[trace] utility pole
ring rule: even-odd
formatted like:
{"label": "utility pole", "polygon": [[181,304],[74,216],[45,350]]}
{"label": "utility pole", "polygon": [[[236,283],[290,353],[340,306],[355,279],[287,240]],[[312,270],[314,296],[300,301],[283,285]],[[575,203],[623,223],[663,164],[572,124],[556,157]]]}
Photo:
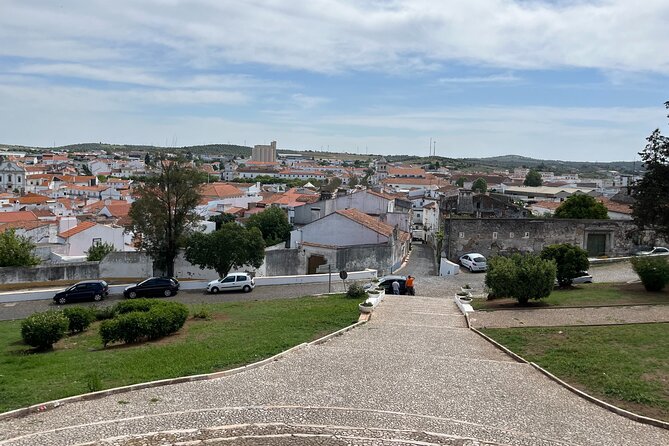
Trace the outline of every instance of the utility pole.
{"label": "utility pole", "polygon": [[429,150],[429,157],[433,156],[432,155],[432,137],[430,137]]}

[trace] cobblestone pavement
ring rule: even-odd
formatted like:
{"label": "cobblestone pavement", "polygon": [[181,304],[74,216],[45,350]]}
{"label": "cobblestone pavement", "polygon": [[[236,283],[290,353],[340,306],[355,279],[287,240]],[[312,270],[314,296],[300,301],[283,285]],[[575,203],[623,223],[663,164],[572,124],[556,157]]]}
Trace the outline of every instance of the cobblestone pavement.
{"label": "cobblestone pavement", "polygon": [[527,327],[586,325],[602,325],[630,323],[669,322],[669,305],[646,305],[642,306],[591,307],[587,308],[565,308],[516,310],[476,311],[470,318],[471,325],[478,328],[492,328]]}
{"label": "cobblestone pavement", "polygon": [[464,320],[451,300],[420,297],[389,296],[375,309],[371,321],[329,341],[296,350],[273,362],[222,378],[147,389],[70,404],[20,418],[0,421],[0,446],[99,444],[134,446],[215,444],[322,445],[448,444],[459,445],[669,445],[669,431],[634,422],[593,405],[554,383],[528,365],[515,362],[464,326]]}

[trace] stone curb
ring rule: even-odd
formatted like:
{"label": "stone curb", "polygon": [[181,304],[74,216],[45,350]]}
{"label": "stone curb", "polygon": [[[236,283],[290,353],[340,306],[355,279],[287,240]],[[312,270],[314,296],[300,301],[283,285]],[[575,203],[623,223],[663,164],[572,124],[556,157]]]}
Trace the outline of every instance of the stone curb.
{"label": "stone curb", "polygon": [[642,416],[637,414],[620,408],[616,406],[596,398],[591,395],[576,388],[565,382],[535,363],[528,361],[486,335],[474,328],[469,328],[518,362],[530,365],[544,375],[564,388],[570,391],[580,397],[596,405],[633,421],[669,430],[669,423],[649,417]]}
{"label": "stone curb", "polygon": [[27,407],[21,408],[6,412],[0,414],[0,420],[22,417],[34,413],[54,409],[68,403],[92,400],[108,396],[125,393],[133,391],[170,385],[191,382],[216,379],[232,375],[257,368],[278,360],[291,353],[309,346],[322,344],[334,337],[339,336],[367,322],[358,320],[358,322],[308,343],[302,343],[266,359],[253,363],[232,369],[206,374],[193,375],[182,377],[153,381],[114,388],[96,392],[88,393],[32,405]]}
{"label": "stone curb", "polygon": [[657,306],[661,307],[665,306],[669,306],[669,303],[663,303],[660,302],[656,303],[649,303],[627,304],[592,305],[574,306],[550,306],[544,307],[522,308],[484,308],[476,310],[476,311],[484,313],[490,313],[498,311],[516,311],[529,312],[541,310],[553,310],[576,309],[605,308],[613,308],[636,307]]}

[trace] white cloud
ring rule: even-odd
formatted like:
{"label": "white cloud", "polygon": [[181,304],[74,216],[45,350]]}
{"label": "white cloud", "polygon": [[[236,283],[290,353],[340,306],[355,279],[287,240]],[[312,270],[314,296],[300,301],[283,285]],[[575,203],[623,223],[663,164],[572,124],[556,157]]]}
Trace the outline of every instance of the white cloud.
{"label": "white cloud", "polygon": [[521,81],[521,78],[511,73],[502,73],[498,74],[494,74],[486,76],[457,77],[443,77],[438,79],[438,82],[444,84],[472,84],[481,83],[485,84],[490,83],[508,83]]}
{"label": "white cloud", "polygon": [[430,0],[398,0],[391,2],[348,0],[317,0],[234,2],[207,0],[183,2],[118,0],[114,2],[73,0],[65,3],[13,1],[4,1],[0,24],[0,54],[76,62],[91,60],[134,61],[144,65],[179,62],[192,66],[219,67],[232,63],[256,63],[286,68],[325,72],[334,72],[354,69],[388,71],[400,69],[427,69],[451,61],[511,69],[577,67],[613,70],[669,73],[669,53],[665,50],[669,35],[669,3],[665,0],[645,0],[642,7],[628,0],[561,2],[532,2],[505,0],[434,1]]}

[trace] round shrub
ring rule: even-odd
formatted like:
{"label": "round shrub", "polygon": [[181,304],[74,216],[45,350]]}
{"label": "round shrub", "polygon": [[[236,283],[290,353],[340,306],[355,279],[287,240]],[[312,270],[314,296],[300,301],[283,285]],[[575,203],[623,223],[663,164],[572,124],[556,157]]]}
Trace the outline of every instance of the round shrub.
{"label": "round shrub", "polygon": [[119,342],[132,343],[160,338],[178,331],[185,323],[188,317],[188,308],[183,304],[175,302],[170,302],[142,299],[122,302],[116,306],[117,316],[113,319],[102,321],[100,328],[100,335],[105,346],[112,342]]}
{"label": "round shrub", "polygon": [[58,311],[46,311],[48,312],[36,313],[23,320],[21,326],[21,334],[25,343],[38,349],[43,350],[52,348],[52,345],[62,338],[68,330],[69,322],[68,318],[64,316],[62,312]]}
{"label": "round shrub", "polygon": [[352,298],[360,298],[366,295],[366,293],[363,286],[358,283],[352,283],[349,287],[347,293],[347,297]]}
{"label": "round shrub", "polygon": [[82,332],[87,329],[94,320],[96,320],[96,313],[94,309],[82,307],[70,307],[63,310],[63,315],[68,319],[69,323],[68,329],[70,333],[75,333]]}
{"label": "round shrub", "polygon": [[556,275],[556,264],[554,260],[542,259],[538,256],[529,254],[523,255],[515,254],[510,257],[494,257],[489,260],[485,283],[495,297],[509,297],[517,299],[521,305],[525,305],[531,300],[537,300],[549,296],[553,288]]}
{"label": "round shrub", "polygon": [[634,270],[640,278],[646,290],[654,292],[661,291],[669,282],[669,264],[666,258],[662,257],[638,257],[630,259]]}
{"label": "round shrub", "polygon": [[106,306],[104,307],[95,307],[94,310],[95,319],[98,321],[108,320],[114,318],[116,314],[114,306]]}

